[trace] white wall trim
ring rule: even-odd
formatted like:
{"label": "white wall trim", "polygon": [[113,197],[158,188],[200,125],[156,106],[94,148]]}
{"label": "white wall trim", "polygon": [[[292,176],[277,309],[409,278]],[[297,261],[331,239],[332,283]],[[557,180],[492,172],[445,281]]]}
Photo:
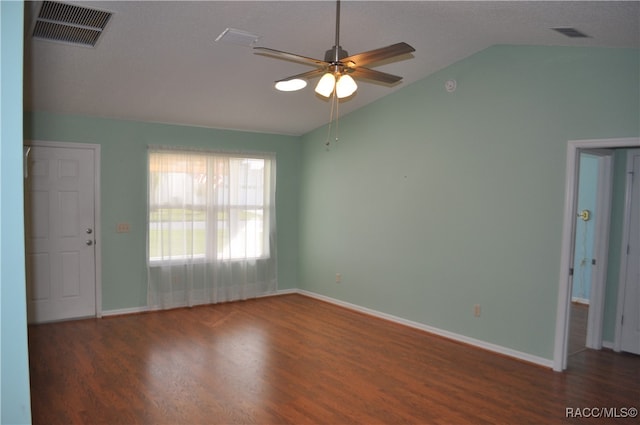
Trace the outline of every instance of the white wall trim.
{"label": "white wall trim", "polygon": [[571,301],[575,303],[584,304],[584,305],[588,305],[590,304],[590,300],[585,298],[577,297],[572,297]]}
{"label": "white wall trim", "polygon": [[305,290],[297,290],[299,294],[324,301],[333,304],[352,310],[417,329],[452,340],[470,345],[496,353],[504,355],[548,368],[552,368],[553,364],[552,360],[533,355],[495,344],[458,334],[410,320],[346,302]]}
{"label": "white wall trim", "polygon": [[102,311],[102,317],[134,314],[143,313],[160,309],[152,308],[144,306],[145,307],[138,307],[119,309],[110,310],[106,310]]}
{"label": "white wall trim", "polygon": [[276,293],[272,294],[268,294],[261,297],[279,296],[282,295],[295,294],[299,293],[299,290],[295,288],[291,289],[289,289],[277,290]]}

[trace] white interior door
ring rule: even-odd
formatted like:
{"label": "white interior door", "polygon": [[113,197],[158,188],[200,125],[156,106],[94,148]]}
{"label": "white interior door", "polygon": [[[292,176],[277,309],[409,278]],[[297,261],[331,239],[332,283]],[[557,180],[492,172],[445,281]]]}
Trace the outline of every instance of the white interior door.
{"label": "white interior door", "polygon": [[610,226],[613,180],[613,162],[614,150],[592,149],[586,151],[598,157],[598,165],[594,230],[594,239],[590,297],[587,328],[586,347],[598,350],[602,348],[602,336],[605,302],[605,293],[608,263]]}
{"label": "white interior door", "polygon": [[37,323],[96,315],[95,200],[94,150],[79,148],[32,146],[28,158],[27,179],[25,183],[25,208],[28,322]]}
{"label": "white interior door", "polygon": [[628,172],[630,172],[631,187],[628,192],[629,196],[628,202],[627,251],[625,279],[622,288],[624,295],[621,324],[621,335],[620,346],[623,351],[640,354],[640,151],[635,150],[630,152]]}

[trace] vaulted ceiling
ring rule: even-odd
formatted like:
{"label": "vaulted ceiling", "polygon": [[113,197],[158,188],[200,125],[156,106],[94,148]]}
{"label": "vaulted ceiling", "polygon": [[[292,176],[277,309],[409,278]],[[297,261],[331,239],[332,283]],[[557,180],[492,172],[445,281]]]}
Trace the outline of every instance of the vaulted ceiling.
{"label": "vaulted ceiling", "polygon": [[[43,2],[25,2],[25,109],[143,121],[160,122],[260,132],[300,135],[329,122],[330,103],[314,94],[314,80],[302,91],[285,93],[274,90],[273,83],[278,79],[311,70],[307,65],[256,55],[250,46],[215,40],[226,28],[248,31],[260,37],[255,44],[319,59],[333,46],[335,34],[335,1],[116,1],[69,1],[65,3],[113,12],[95,47],[84,47],[33,38],[34,24]],[[400,83],[390,87],[361,80],[356,95],[340,103],[340,114],[344,115],[425,77],[455,62],[495,44],[568,46],[640,47],[640,2],[542,1],[342,1],[340,38],[342,47],[352,54],[405,41],[417,50],[412,54],[371,68],[405,77]],[[590,37],[569,38],[550,28],[575,28]]]}

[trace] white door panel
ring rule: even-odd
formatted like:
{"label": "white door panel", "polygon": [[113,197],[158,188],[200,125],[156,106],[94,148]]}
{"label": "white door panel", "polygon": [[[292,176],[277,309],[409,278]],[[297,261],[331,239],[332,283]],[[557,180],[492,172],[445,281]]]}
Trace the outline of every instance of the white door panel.
{"label": "white door panel", "polygon": [[632,164],[632,174],[629,206],[628,237],[628,251],[624,287],[624,299],[622,317],[621,347],[623,351],[640,354],[640,153],[635,153],[630,160]]}
{"label": "white door panel", "polygon": [[96,315],[96,297],[94,231],[95,202],[94,153],[91,149],[32,146],[28,163],[28,174],[25,190],[28,316],[30,322],[42,322]]}

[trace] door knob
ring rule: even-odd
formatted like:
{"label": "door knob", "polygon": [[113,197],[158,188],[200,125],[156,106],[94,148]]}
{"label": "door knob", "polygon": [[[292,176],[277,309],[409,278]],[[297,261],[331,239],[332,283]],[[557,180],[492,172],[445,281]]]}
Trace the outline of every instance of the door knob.
{"label": "door knob", "polygon": [[91,240],[87,240],[86,243],[86,245],[91,246],[93,243],[93,241]]}

